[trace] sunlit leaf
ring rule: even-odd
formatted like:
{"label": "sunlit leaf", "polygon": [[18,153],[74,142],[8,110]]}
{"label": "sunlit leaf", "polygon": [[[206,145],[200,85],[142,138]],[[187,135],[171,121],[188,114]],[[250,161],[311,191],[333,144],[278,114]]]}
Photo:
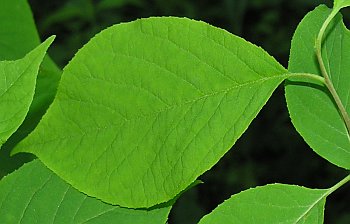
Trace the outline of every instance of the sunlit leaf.
{"label": "sunlit leaf", "polygon": [[209,214],[203,217],[199,224],[213,224],[222,223],[229,224],[248,223],[271,224],[323,224],[324,214],[324,208],[326,200],[327,190],[314,189],[310,189],[298,186],[279,184],[272,184],[247,190],[233,196],[219,206]]}
{"label": "sunlit leaf", "polygon": [[[26,117],[22,124],[12,136],[7,141],[2,147],[0,154],[0,178],[23,164],[23,161],[27,161],[33,157],[29,155],[18,155],[14,157],[9,156],[10,152],[17,143],[31,132],[37,124],[42,116],[45,112],[52,101],[56,92],[57,86],[61,71],[55,65],[48,56],[46,56],[40,66],[37,78],[35,92],[33,100]],[[0,7],[0,61],[5,60],[16,60],[23,57],[31,50],[40,44],[41,42],[35,26],[32,13],[28,4],[27,0],[1,0]]]}
{"label": "sunlit leaf", "polygon": [[[26,0],[2,0],[0,10],[0,25],[1,29],[0,34],[0,60],[14,60],[22,57],[32,49],[41,43],[36,28],[30,8]],[[38,88],[46,91],[37,91],[35,98],[39,98],[34,100],[31,110],[35,112],[39,110],[43,103],[48,103],[45,101],[51,101],[55,93],[55,89],[60,76],[60,72],[55,64],[47,57],[45,57],[38,78]]]}
{"label": "sunlit leaf", "polygon": [[35,89],[37,75],[39,70],[39,67],[45,55],[48,48],[55,37],[51,37],[45,42],[26,55],[25,58],[14,61],[1,61],[0,64],[0,134],[0,146],[16,131],[23,121],[28,111],[32,101]]}
{"label": "sunlit leaf", "polygon": [[338,8],[339,9],[344,8],[350,6],[350,0],[334,0],[334,8]]}
{"label": "sunlit leaf", "polygon": [[211,26],[205,23],[183,18],[163,18],[143,19],[111,27],[99,34],[80,50],[65,69],[56,98],[37,128],[16,148],[14,152],[31,152],[38,156],[47,166],[68,182],[81,191],[110,203],[128,207],[148,207],[170,200],[189,185],[199,176],[214,165],[230,148],[246,129],[269,98],[276,87],[287,77],[285,69],[263,50],[223,30]]}

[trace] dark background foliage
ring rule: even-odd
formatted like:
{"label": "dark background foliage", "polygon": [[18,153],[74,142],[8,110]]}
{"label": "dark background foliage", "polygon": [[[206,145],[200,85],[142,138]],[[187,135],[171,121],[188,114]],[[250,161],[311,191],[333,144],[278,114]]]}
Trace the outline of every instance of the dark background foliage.
{"label": "dark background foliage", "polygon": [[[211,1],[207,0],[197,1],[175,0],[66,0],[59,1],[29,0],[41,37],[45,38],[53,34],[58,35],[49,53],[59,66],[64,67],[78,49],[82,47],[90,38],[103,29],[117,23],[130,21],[143,17],[169,15],[192,18],[205,21],[213,25],[223,28],[252,42],[262,47],[266,50],[285,66],[287,66],[291,38],[296,27],[305,14],[319,4],[324,3],[331,7],[331,1],[315,0],[223,0]],[[171,213],[169,223],[178,224],[196,223],[203,215],[209,212],[233,194],[252,187],[275,182],[301,185],[313,188],[326,188],[331,186],[346,175],[346,171],[336,167],[320,157],[311,150],[295,130],[290,121],[285,103],[283,86],[280,86],[247,131],[229,152],[209,171],[200,177],[204,183],[184,193],[175,205]],[[332,223],[346,224],[350,223],[350,189],[348,185],[347,188],[341,189],[328,198],[325,216],[325,223]],[[349,16],[345,16],[346,22],[350,21]],[[349,11],[344,11],[344,15],[350,15]]]}

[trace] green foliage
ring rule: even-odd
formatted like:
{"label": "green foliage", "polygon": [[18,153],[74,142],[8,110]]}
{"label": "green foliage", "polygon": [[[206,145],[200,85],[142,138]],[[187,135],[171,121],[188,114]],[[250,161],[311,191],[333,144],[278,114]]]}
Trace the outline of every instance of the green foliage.
{"label": "green foliage", "polygon": [[334,8],[338,10],[339,9],[344,8],[350,6],[350,0],[334,0]]}
{"label": "green foliage", "polygon": [[[116,25],[103,31],[84,46],[64,69],[55,99],[35,130],[31,131],[41,114],[34,116],[34,111],[44,111],[52,99],[60,72],[48,57],[41,68],[50,68],[46,81],[40,81],[40,72],[33,104],[28,110],[34,95],[35,80],[46,51],[54,38],[49,39],[22,59],[10,62],[0,61],[0,75],[2,79],[0,113],[4,120],[0,121],[4,142],[17,129],[29,110],[26,120],[34,120],[33,126],[21,125],[25,131],[30,133],[11,153],[28,152],[35,154],[39,159],[25,165],[0,181],[0,221],[6,223],[86,223],[104,223],[112,221],[118,223],[164,223],[172,205],[181,194],[198,183],[197,177],[215,165],[245,131],[280,83],[287,79],[286,88],[287,101],[293,124],[309,145],[319,154],[331,162],[346,169],[350,168],[349,145],[350,120],[348,111],[349,82],[344,74],[348,70],[349,32],[342,23],[340,16],[336,16],[340,9],[348,5],[350,1],[336,1],[333,11],[321,5],[306,16],[299,26],[293,38],[288,71],[262,49],[234,35],[205,23],[184,18],[170,17],[154,17]],[[311,189],[293,185],[275,184],[250,189],[237,194],[202,219],[201,223],[323,223],[325,198],[350,180],[350,175],[328,189]],[[12,3],[6,0],[6,11],[22,5],[24,14],[16,17],[28,25],[30,33],[24,41],[25,48],[38,40],[34,24],[26,1]],[[3,11],[4,27],[12,33],[21,33],[9,25],[13,15]],[[10,43],[2,46],[12,46],[17,40],[0,34],[0,40]],[[21,138],[19,130],[13,136],[18,135],[13,145]],[[17,57],[8,50],[5,57]]]}
{"label": "green foliage", "polygon": [[[317,153],[331,162],[343,168],[350,169],[350,150],[349,133],[341,115],[336,108],[328,90],[326,86],[308,82],[301,83],[294,79],[292,82],[288,82],[286,86],[286,97],[290,114],[293,124],[306,141]],[[350,111],[349,97],[350,91],[350,80],[348,73],[350,66],[350,33],[343,24],[340,16],[337,16],[325,35],[322,52],[326,67],[332,81],[336,90],[344,104],[348,112]],[[315,38],[327,16],[330,14],[331,10],[324,6],[320,6],[306,16],[299,25],[293,38],[288,71],[293,72],[303,72],[317,74],[321,75],[318,63],[315,58],[314,48],[315,42]]]}
{"label": "green foliage", "polygon": [[203,217],[199,224],[210,224],[223,223],[227,224],[240,223],[257,223],[261,224],[284,223],[323,224],[324,208],[328,191],[329,190],[311,189],[292,185],[274,184],[250,189],[233,196],[222,204],[211,213]]}
{"label": "green foliage", "polygon": [[2,0],[1,5],[0,12],[0,23],[1,31],[8,35],[0,35],[1,45],[0,60],[14,60],[22,57],[40,43],[39,37],[36,31],[34,21],[27,1],[23,0],[14,1],[10,0]]}
{"label": "green foliage", "polygon": [[[0,163],[0,177],[7,173],[12,171],[22,165],[24,161],[28,161],[32,158],[27,155],[20,155],[10,159],[9,155],[11,150],[20,140],[31,132],[39,121],[54,97],[60,76],[60,72],[56,65],[46,56],[40,66],[39,73],[34,75],[37,77],[33,102],[28,102],[28,105],[30,105],[29,112],[24,121],[19,128],[2,147],[0,151],[1,162]],[[0,25],[1,29],[0,40],[0,60],[13,60],[21,58],[31,50],[41,43],[35,26],[30,8],[26,0],[20,0],[16,1],[8,0],[2,0],[0,10]]]}
{"label": "green foliage", "polygon": [[[89,223],[105,223],[112,219],[120,223],[165,223],[171,206],[167,205],[150,211],[142,210],[131,210],[105,204],[98,200],[87,196],[75,190],[42,165],[38,160],[29,164],[0,181],[0,223],[30,223],[34,222],[47,223],[74,223],[83,221]],[[2,169],[9,168],[21,163],[22,158],[15,160],[7,157],[6,152],[24,136],[32,130],[47,108],[48,104],[52,101],[58,81],[60,72],[47,56],[38,70],[48,45],[52,42],[52,38],[22,59],[14,62],[6,61],[0,63],[7,66],[0,70],[7,73],[1,74],[1,90],[7,91],[8,84],[14,84],[8,92],[1,97],[1,119],[5,120],[1,124],[1,130],[6,129],[5,125],[20,125],[29,109],[31,103],[30,110],[25,121],[20,128],[2,147],[1,164]],[[1,59],[14,59],[20,57],[28,50],[40,43],[27,1],[3,1],[0,10],[1,19],[0,24],[5,35],[0,35],[0,49]],[[11,107],[19,106],[24,107],[25,111],[21,111],[16,115],[23,117],[19,122],[9,122],[4,119],[15,114]],[[36,94],[32,103],[35,84],[37,74]],[[48,183],[43,182],[47,176],[52,177]],[[9,83],[9,80],[15,79],[19,75],[17,82]],[[28,68],[23,74],[17,73]],[[66,194],[61,194],[69,188]],[[38,190],[39,185],[43,187]]]}
{"label": "green foliage", "polygon": [[[108,202],[128,207],[147,207],[170,200],[205,171],[214,165],[242,134],[275,89],[286,76],[282,75],[286,70],[263,51],[242,39],[204,23],[181,18],[151,18],[112,27],[99,34],[77,53],[76,57],[66,66],[56,98],[52,105],[35,131],[23,142],[18,145],[14,152],[24,151],[36,154],[45,164],[78,189]],[[199,164],[193,167],[193,161]]]}
{"label": "green foliage", "polygon": [[[16,1],[8,0],[2,0],[0,10],[0,24],[2,35],[0,35],[0,60],[14,60],[23,57],[28,52],[41,43],[33,20],[33,17],[28,4],[26,0],[20,0]],[[44,104],[48,104],[52,101],[55,91],[51,90],[55,88],[59,78],[59,71],[55,64],[48,58],[45,58],[42,67],[38,75],[37,88],[41,91],[36,91],[36,95],[32,106],[31,107],[31,113],[37,113],[40,109],[41,111]]]}
{"label": "green foliage", "polygon": [[34,89],[35,87],[37,74],[41,63],[49,46],[53,41],[54,38],[52,37],[35,49],[29,53],[22,59],[15,61],[0,61],[0,112],[1,116],[0,121],[0,147],[17,129],[23,121],[28,111],[34,95]]}
{"label": "green foliage", "polygon": [[133,210],[110,205],[104,203],[97,199],[89,197],[73,188],[44,166],[38,159],[25,165],[20,169],[5,177],[0,183],[0,223],[55,223],[59,224],[64,223],[78,223],[101,224],[108,223],[113,219],[113,223],[124,224],[163,224],[166,222],[170,207],[150,210]]}

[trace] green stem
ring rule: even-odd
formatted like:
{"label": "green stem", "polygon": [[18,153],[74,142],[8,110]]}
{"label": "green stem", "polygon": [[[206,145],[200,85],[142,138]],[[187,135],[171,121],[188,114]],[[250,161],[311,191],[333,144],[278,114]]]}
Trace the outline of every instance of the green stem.
{"label": "green stem", "polygon": [[326,85],[325,80],[323,77],[315,74],[307,73],[288,73],[289,77],[299,77],[308,78],[316,81],[322,83],[320,84]]}
{"label": "green stem", "polygon": [[345,107],[344,106],[341,101],[341,100],[334,87],[332,83],[329,79],[325,78],[326,87],[328,88],[331,94],[332,95],[335,102],[338,107],[338,109],[341,114],[347,128],[348,134],[350,134],[350,119]]}
{"label": "green stem", "polygon": [[334,100],[343,119],[345,123],[347,130],[347,131],[350,136],[350,119],[345,107],[342,103],[340,98],[335,89],[331,80],[330,79],[323,61],[322,54],[322,43],[324,34],[329,24],[339,11],[339,9],[333,9],[333,10],[327,18],[323,24],[319,32],[318,36],[316,40],[315,49],[318,62],[320,66],[321,73],[324,78],[324,82],[326,86],[330,92]]}
{"label": "green stem", "polygon": [[[319,32],[317,37],[316,42],[315,48],[317,56],[321,56],[321,47],[323,39],[324,34],[326,30],[330,23],[339,11],[339,10],[334,9],[326,19],[323,24]],[[323,60],[322,63],[323,65]]]}
{"label": "green stem", "polygon": [[350,181],[350,175],[347,176],[336,184],[330,188],[329,188],[327,192],[327,196],[331,194],[345,184]]}

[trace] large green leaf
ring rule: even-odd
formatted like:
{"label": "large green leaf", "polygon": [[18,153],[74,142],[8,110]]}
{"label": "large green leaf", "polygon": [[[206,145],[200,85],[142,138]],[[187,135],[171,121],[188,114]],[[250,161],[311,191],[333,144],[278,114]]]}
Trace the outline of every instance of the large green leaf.
{"label": "large green leaf", "polygon": [[167,207],[150,210],[136,210],[123,208],[106,204],[97,199],[86,196],[73,188],[62,180],[51,171],[44,166],[38,159],[25,165],[18,170],[3,179],[0,183],[0,223],[49,223],[53,224],[72,223],[84,223],[95,224],[99,223],[103,224],[107,223],[128,224],[165,224],[171,207]]}
{"label": "large green leaf", "polygon": [[[349,135],[341,116],[336,107],[326,87],[318,85],[299,82],[295,78],[292,82],[287,82],[286,89],[286,95],[288,107],[293,124],[306,141],[317,153],[331,162],[343,168],[350,169],[350,146]],[[322,51],[326,67],[332,81],[346,109],[349,114],[350,108],[350,78],[349,74],[350,68],[350,33],[343,24],[340,16],[337,16],[326,33]],[[293,38],[289,64],[289,72],[304,72],[320,74],[319,69],[314,50],[315,39],[321,26],[331,10],[324,6],[320,6],[306,16],[302,21],[298,27]]]}
{"label": "large green leaf", "polygon": [[286,77],[286,70],[263,50],[223,30],[211,26],[205,23],[183,18],[164,18],[143,19],[111,27],[99,34],[80,50],[65,69],[56,98],[35,131],[15,148],[15,152],[33,152],[51,169],[64,179],[81,191],[110,203],[130,207],[149,207],[169,200],[194,181],[197,177],[210,168],[224,155],[245,130],[271,95],[274,90]]}
{"label": "large green leaf", "polygon": [[326,200],[327,190],[315,189],[310,189],[298,186],[279,184],[272,184],[247,190],[233,196],[219,206],[209,214],[203,217],[199,223],[200,224],[215,224],[219,223],[232,224],[248,223],[271,224],[277,224],[281,223],[288,224],[323,224],[324,214],[324,208]]}
{"label": "large green leaf", "polygon": [[[0,179],[4,174],[8,173],[17,168],[25,161],[31,158],[33,156],[24,155],[20,155],[13,157],[9,157],[9,153],[17,143],[31,132],[37,124],[53,99],[56,92],[58,81],[60,77],[60,71],[50,59],[47,55],[40,66],[39,73],[37,77],[34,99],[29,109],[28,115],[19,128],[8,140],[2,147],[0,154]],[[24,57],[24,55],[41,43],[34,22],[30,8],[26,0],[1,0],[0,7],[0,60],[15,60]]]}
{"label": "large green leaf", "polygon": [[40,65],[45,55],[48,48],[55,37],[52,37],[29,53],[22,59],[15,61],[1,61],[0,64],[0,137],[0,146],[16,131],[23,121],[27,113],[32,102],[35,88],[36,80]]}

